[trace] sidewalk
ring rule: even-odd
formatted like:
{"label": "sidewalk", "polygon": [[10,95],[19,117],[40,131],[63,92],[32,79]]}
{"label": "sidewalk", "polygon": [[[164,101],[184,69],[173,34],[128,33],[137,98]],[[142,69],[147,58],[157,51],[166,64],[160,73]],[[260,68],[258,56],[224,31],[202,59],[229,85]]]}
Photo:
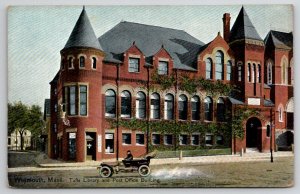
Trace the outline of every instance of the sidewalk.
{"label": "sidewalk", "polygon": [[[239,162],[260,161],[265,161],[270,160],[270,153],[260,153],[257,152],[253,153],[246,153],[242,156],[238,155],[225,155],[205,156],[189,157],[185,157],[180,160],[177,158],[151,159],[151,165],[173,164],[194,163],[210,164],[219,163]],[[41,167],[47,168],[68,167],[97,167],[102,162],[110,162],[115,160],[92,161],[80,162],[68,162],[50,159],[45,155],[40,154],[36,159],[37,164]],[[273,156],[274,162],[279,157],[294,157],[294,154],[291,152],[279,152],[273,152]]]}

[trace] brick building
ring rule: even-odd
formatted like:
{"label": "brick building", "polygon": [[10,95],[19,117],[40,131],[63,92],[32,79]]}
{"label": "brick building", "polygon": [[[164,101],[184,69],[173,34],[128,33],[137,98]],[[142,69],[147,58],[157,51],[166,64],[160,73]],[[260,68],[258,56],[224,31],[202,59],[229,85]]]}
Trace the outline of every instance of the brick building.
{"label": "brick building", "polygon": [[[121,22],[100,37],[96,37],[84,8],[65,46],[61,51],[61,60],[60,69],[51,82],[51,127],[49,137],[49,155],[53,158],[59,158],[78,161],[95,160],[124,157],[127,150],[131,150],[134,156],[140,156],[146,153],[150,147],[172,146],[177,143],[182,147],[195,146],[212,146],[223,143],[224,138],[221,134],[203,133],[183,133],[177,136],[171,133],[160,133],[149,127],[147,131],[138,129],[134,130],[118,125],[122,121],[139,120],[148,122],[156,122],[173,121],[182,123],[186,122],[207,124],[212,123],[222,124],[226,122],[224,115],[227,110],[232,112],[236,107],[246,107],[259,110],[260,115],[251,115],[243,121],[244,139],[232,138],[229,146],[233,152],[252,149],[263,152],[270,150],[270,144],[274,149],[276,144],[280,147],[290,146],[293,142],[293,34],[275,31],[270,31],[264,40],[258,34],[244,8],[242,8],[232,28],[230,30],[230,13],[225,13],[223,17],[223,38],[218,32],[212,41],[205,44],[182,30],[173,29],[129,22]],[[198,88],[196,92],[192,94],[182,90],[175,85],[164,90],[156,89],[157,84],[153,81],[151,75],[156,74],[160,76],[175,75],[175,81],[184,75],[193,78],[202,78],[213,83],[219,80],[223,83],[237,86],[240,92],[233,96],[210,96],[209,92]],[[113,126],[110,121],[115,121],[118,126]],[[153,88],[149,89],[150,84]]]}

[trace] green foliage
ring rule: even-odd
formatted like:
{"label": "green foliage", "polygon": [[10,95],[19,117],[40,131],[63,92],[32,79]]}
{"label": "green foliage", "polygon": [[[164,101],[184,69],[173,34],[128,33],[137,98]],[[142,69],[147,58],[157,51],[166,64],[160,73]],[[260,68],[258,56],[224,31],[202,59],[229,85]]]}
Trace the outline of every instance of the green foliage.
{"label": "green foliage", "polygon": [[12,133],[13,131],[18,130],[19,133],[21,137],[21,149],[23,149],[23,134],[25,130],[27,130],[31,132],[33,137],[38,137],[41,133],[44,128],[44,122],[42,116],[41,108],[37,105],[28,106],[24,104],[21,102],[16,102],[14,103],[8,103],[8,134]]}
{"label": "green foliage", "polygon": [[197,81],[196,79],[192,79],[187,75],[186,74],[179,77],[179,83],[178,81],[179,88],[180,90],[188,92],[190,94],[196,93],[197,89],[198,86]]}
{"label": "green foliage", "polygon": [[260,113],[258,109],[250,109],[247,107],[240,107],[236,109],[235,109],[233,113],[233,116],[231,120],[227,125],[231,126],[232,130],[232,134],[233,136],[238,138],[243,139],[245,134],[244,129],[244,121],[250,117],[251,116],[256,116],[260,115]]}
{"label": "green foliage", "polygon": [[156,69],[155,69],[151,76],[151,79],[156,85],[157,83],[159,88],[160,86],[161,90],[166,90],[174,86],[176,81],[175,76],[174,74],[168,75],[160,75],[158,74]]}

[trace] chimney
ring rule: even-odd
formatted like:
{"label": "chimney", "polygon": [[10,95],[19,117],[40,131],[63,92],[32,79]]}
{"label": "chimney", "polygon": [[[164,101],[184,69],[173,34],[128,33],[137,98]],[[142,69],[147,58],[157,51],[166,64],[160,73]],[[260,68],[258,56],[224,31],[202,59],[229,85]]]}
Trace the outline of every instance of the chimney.
{"label": "chimney", "polygon": [[229,13],[224,13],[223,16],[223,37],[226,42],[229,42],[230,32],[230,20],[231,18]]}

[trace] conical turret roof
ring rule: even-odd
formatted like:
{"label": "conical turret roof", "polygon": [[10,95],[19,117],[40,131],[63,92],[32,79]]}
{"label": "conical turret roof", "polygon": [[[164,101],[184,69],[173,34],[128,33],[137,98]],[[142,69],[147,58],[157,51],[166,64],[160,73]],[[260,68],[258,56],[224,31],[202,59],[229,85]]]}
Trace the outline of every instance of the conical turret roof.
{"label": "conical turret roof", "polygon": [[258,33],[257,32],[249,17],[244,8],[245,7],[242,7],[234,24],[231,30],[230,37],[230,41],[232,41],[242,39],[247,39],[262,40]]}
{"label": "conical turret roof", "polygon": [[68,40],[64,48],[64,49],[74,47],[89,47],[97,49],[102,50],[102,48],[95,34],[93,29],[86,12],[84,7],[83,9]]}

